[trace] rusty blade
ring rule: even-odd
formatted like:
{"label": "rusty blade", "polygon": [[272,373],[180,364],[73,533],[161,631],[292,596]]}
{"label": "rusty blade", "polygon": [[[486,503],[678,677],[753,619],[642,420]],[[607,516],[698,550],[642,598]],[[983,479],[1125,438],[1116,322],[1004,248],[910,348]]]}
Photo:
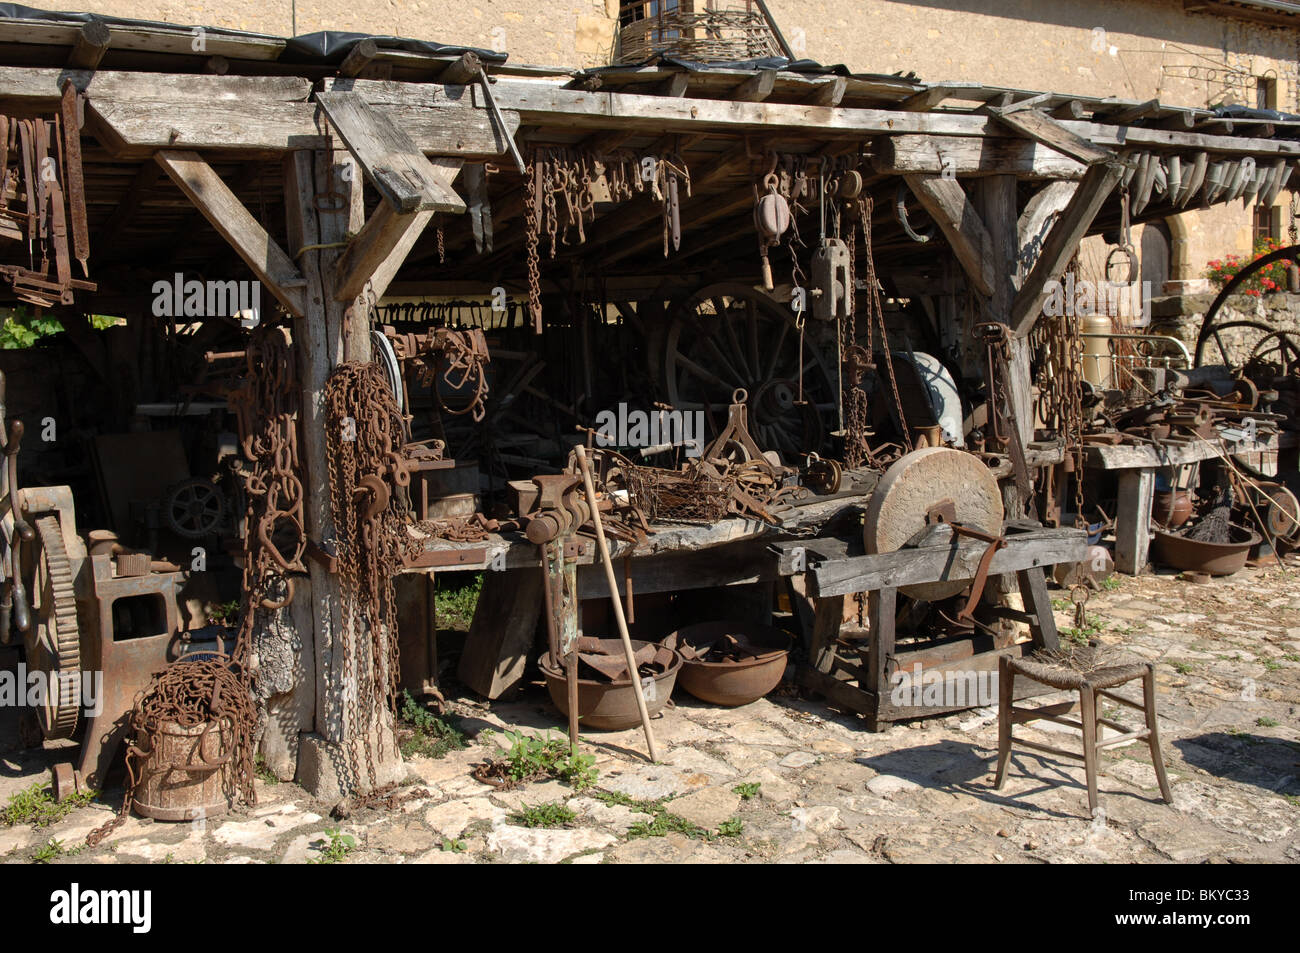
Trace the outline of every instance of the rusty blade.
{"label": "rusty blade", "polygon": [[627,666],[625,660],[617,656],[580,652],[578,656],[579,660],[612,681],[621,681],[627,678]]}
{"label": "rusty blade", "polygon": [[86,204],[82,163],[77,92],[70,78],[64,82],[61,105],[65,154],[64,182],[71,226],[74,255],[83,268],[83,276],[88,276],[89,242]]}

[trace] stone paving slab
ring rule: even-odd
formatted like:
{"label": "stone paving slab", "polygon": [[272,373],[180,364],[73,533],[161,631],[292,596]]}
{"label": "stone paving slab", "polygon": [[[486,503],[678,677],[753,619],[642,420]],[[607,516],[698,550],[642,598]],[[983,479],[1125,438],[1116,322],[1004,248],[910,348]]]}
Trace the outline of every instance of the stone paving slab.
{"label": "stone paving slab", "polygon": [[[1160,801],[1148,749],[1137,743],[1106,751],[1099,785],[1103,810],[1094,819],[1087,810],[1082,766],[1026,750],[1015,753],[1004,789],[991,788],[997,741],[997,710],[984,707],[868,733],[859,720],[786,688],[741,709],[714,708],[682,696],[654,721],[664,762],[647,764],[640,730],[584,735],[583,746],[599,771],[593,788],[580,791],[558,780],[541,780],[503,791],[475,781],[471,768],[496,752],[498,740],[480,730],[564,733],[563,723],[538,686],[509,702],[490,704],[468,697],[452,700],[470,738],[469,747],[436,760],[411,758],[409,780],[430,792],[391,811],[363,808],[340,819],[295,784],[257,782],[259,805],[195,824],[167,824],[132,818],[95,849],[84,848],[84,835],[113,816],[120,791],[44,826],[0,824],[0,862],[27,863],[41,850],[50,863],[313,863],[327,861],[331,838],[352,837],[344,863],[1097,863],[1300,862],[1300,598],[1295,593],[1300,561],[1292,559],[1287,569],[1250,570],[1198,587],[1165,574],[1120,579],[1086,605],[1095,638],[1156,662],[1159,726],[1175,804]],[[0,801],[47,780],[49,764],[69,757],[67,745],[26,752],[9,742],[0,723]],[[521,827],[520,813],[542,805],[565,805],[574,816],[551,827]],[[1041,724],[1023,730],[1049,744],[1070,746],[1070,733]],[[1057,621],[1069,627],[1071,611],[1062,609]]]}

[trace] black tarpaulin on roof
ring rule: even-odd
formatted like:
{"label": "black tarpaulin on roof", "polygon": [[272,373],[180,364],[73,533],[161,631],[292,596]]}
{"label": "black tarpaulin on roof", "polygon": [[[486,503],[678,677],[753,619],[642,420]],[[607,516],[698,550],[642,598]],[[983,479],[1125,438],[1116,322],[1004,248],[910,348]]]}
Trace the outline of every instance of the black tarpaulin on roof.
{"label": "black tarpaulin on roof", "polygon": [[692,72],[699,72],[720,69],[751,70],[774,69],[789,72],[818,75],[834,75],[886,81],[891,80],[915,83],[920,81],[914,73],[878,74],[854,74],[845,64],[825,65],[809,59],[790,60],[781,56],[771,56],[738,61],[721,61],[703,62],[675,57],[662,53],[657,53],[638,63],[593,68],[581,71],[577,76],[597,75],[607,72],[627,71],[655,66],[675,67]]}
{"label": "black tarpaulin on roof", "polygon": [[504,63],[508,54],[473,47],[449,45],[394,36],[379,36],[362,33],[331,31],[322,31],[289,38],[282,58],[297,61],[301,58],[309,62],[321,62],[334,63],[342,60],[355,45],[365,39],[373,40],[381,50],[395,50],[433,55],[459,55],[466,52],[474,52],[486,63]]}

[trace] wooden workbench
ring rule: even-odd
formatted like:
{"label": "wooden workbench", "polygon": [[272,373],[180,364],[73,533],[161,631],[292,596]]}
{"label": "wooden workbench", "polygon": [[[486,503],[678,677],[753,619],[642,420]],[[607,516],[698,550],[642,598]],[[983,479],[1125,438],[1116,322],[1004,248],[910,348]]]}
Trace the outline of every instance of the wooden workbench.
{"label": "wooden workbench", "polygon": [[1159,469],[1221,458],[1225,447],[1229,456],[1235,457],[1273,452],[1296,446],[1297,438],[1294,433],[1273,434],[1262,440],[1240,441],[1196,439],[1180,444],[1092,445],[1087,448],[1086,466],[1118,473],[1117,511],[1115,517],[1115,563],[1117,571],[1136,576],[1146,566],[1152,537],[1151,525],[1155,475]]}
{"label": "wooden workbench", "polygon": [[[901,648],[894,637],[898,589],[915,584],[972,579],[989,545],[971,538],[874,555],[849,556],[834,552],[820,559],[820,540],[809,541],[797,556],[805,563],[809,594],[816,598],[816,615],[806,664],[799,668],[799,684],[818,692],[837,705],[865,715],[870,731],[892,721],[921,717],[974,707],[978,702],[923,706],[895,703],[889,690],[895,675],[921,670],[928,674],[996,672],[1001,654],[1024,655],[1038,648],[1056,649],[1059,643],[1044,572],[1047,566],[1084,559],[1087,548],[1086,532],[1078,529],[1045,529],[1033,523],[1010,521],[1003,529],[1007,545],[995,553],[988,568],[989,575],[1015,574],[1024,603],[1024,613],[1002,608],[1000,614],[1029,623],[1032,642],[998,646],[987,635],[943,640]],[[868,591],[869,637],[865,660],[855,663],[838,658],[835,651],[846,594]]]}

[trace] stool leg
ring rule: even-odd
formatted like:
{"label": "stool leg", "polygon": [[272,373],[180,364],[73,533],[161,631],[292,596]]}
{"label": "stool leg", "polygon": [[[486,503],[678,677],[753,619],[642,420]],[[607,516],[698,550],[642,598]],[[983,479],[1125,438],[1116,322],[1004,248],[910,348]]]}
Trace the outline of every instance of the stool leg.
{"label": "stool leg", "polygon": [[1090,812],[1094,817],[1098,806],[1097,767],[1097,739],[1098,727],[1096,719],[1096,695],[1092,685],[1085,681],[1080,688],[1080,702],[1085,768]]}
{"label": "stool leg", "polygon": [[994,788],[999,790],[1004,786],[1006,771],[1011,753],[1012,733],[1012,715],[1014,676],[1010,669],[1007,657],[1003,655],[999,661],[999,747],[998,760]]}
{"label": "stool leg", "polygon": [[1156,712],[1156,699],[1154,679],[1154,666],[1148,663],[1146,672],[1143,678],[1144,710],[1148,732],[1148,741],[1154,768],[1162,796],[1166,803],[1173,803],[1159,741]]}

